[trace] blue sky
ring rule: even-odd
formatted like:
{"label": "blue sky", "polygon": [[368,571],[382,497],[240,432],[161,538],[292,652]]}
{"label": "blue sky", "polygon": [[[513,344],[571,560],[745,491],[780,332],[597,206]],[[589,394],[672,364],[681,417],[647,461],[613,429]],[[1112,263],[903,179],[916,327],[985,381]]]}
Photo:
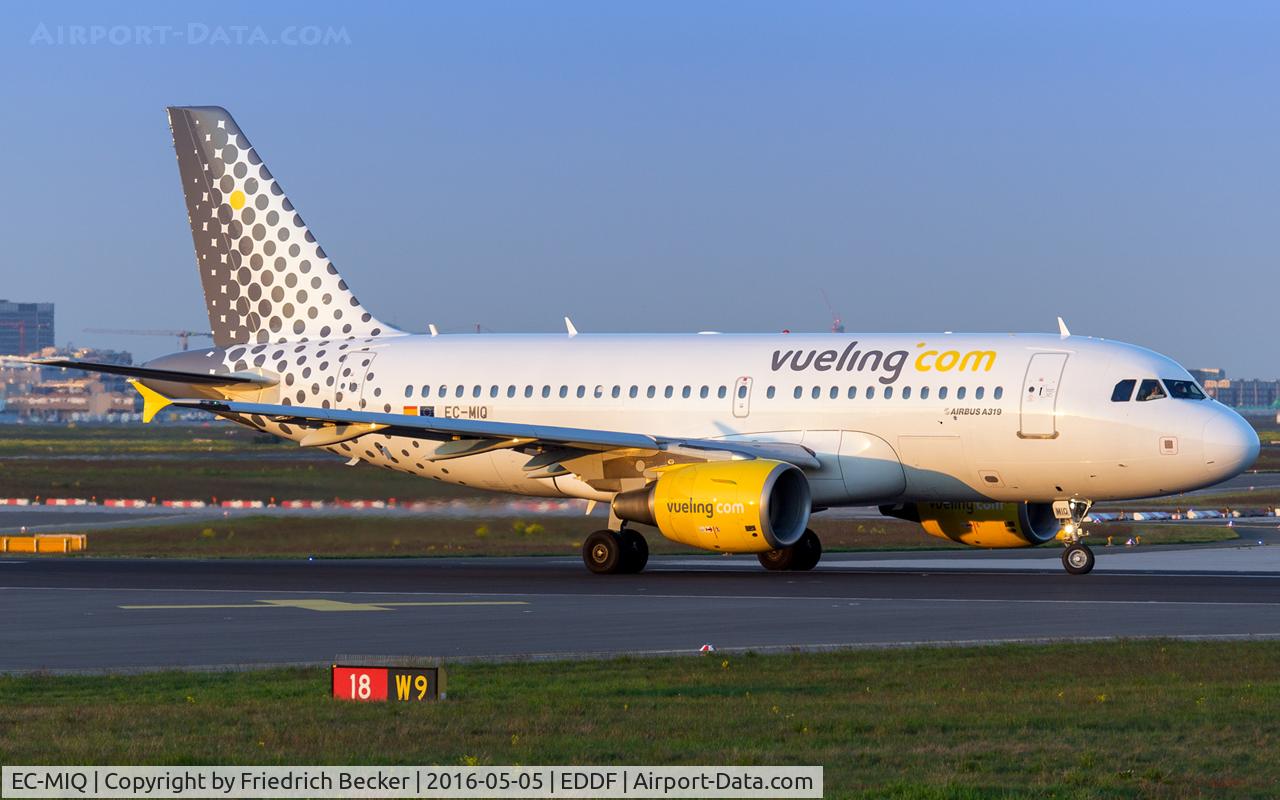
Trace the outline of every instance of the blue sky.
{"label": "blue sky", "polygon": [[[1193,366],[1220,365],[1239,377],[1280,375],[1275,343],[1280,261],[1280,7],[1272,3],[507,3],[413,5],[217,4],[44,5],[6,13],[0,50],[4,120],[0,230],[6,248],[0,298],[56,301],[60,341],[123,347],[144,358],[173,348],[170,340],[86,335],[84,327],[200,328],[206,321],[163,107],[172,104],[218,104],[229,108],[363,302],[381,317],[411,329],[559,330],[565,313],[584,331],[823,330],[829,325],[822,288],[852,330],[1053,330],[1061,313],[1075,332],[1140,342]],[[268,40],[300,36],[303,25],[338,32],[337,44],[234,44],[235,26],[257,27]],[[113,28],[124,43],[58,44],[74,26]],[[140,44],[136,26],[165,30],[166,43]]]}

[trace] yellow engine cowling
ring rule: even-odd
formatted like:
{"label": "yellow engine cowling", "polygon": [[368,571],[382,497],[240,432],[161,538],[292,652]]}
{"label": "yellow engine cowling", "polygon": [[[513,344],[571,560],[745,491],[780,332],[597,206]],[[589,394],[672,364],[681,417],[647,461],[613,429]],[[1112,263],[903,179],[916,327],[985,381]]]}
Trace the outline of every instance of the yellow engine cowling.
{"label": "yellow engine cowling", "polygon": [[802,471],[791,464],[767,459],[680,464],[665,470],[657,481],[644,488],[618,494],[611,503],[614,513],[621,519],[655,526],[668,539],[711,551],[742,553],[766,552],[795,544],[805,531],[811,509],[811,497],[808,482]]}
{"label": "yellow engine cowling", "polygon": [[1035,546],[1053,540],[1059,532],[1061,524],[1055,517],[1051,503],[927,502],[880,508],[883,514],[919,523],[931,535],[972,546],[988,548],[1011,548]]}

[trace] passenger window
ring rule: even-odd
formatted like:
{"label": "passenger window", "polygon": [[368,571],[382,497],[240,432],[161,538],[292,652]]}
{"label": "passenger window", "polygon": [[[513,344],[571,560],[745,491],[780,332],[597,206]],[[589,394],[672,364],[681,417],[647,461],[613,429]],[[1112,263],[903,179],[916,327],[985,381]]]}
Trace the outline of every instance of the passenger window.
{"label": "passenger window", "polygon": [[443,399],[447,397],[448,389],[447,385],[440,385],[438,392],[438,398]]}
{"label": "passenger window", "polygon": [[482,387],[479,385],[473,385],[472,396],[475,398],[480,398],[482,391]]}
{"label": "passenger window", "polygon": [[875,395],[875,390],[873,386],[867,386],[865,392],[865,398],[869,400],[874,399]]}
{"label": "passenger window", "polygon": [[404,391],[404,397],[409,398],[412,396],[413,390],[412,386],[407,385]]}
{"label": "passenger window", "polygon": [[653,399],[656,395],[656,387],[653,385],[648,385],[646,392],[646,397],[649,399]]}
{"label": "passenger window", "polygon": [[1183,399],[1200,400],[1205,399],[1205,395],[1194,381],[1165,379],[1164,378],[1163,382],[1168,391],[1170,396],[1176,399]]}
{"label": "passenger window", "polygon": [[681,395],[683,399],[689,399],[691,396],[691,387],[687,385],[682,388]]}
{"label": "passenger window", "polygon": [[668,399],[672,398],[674,393],[674,389],[671,385],[667,385],[664,390],[664,398]]}
{"label": "passenger window", "polygon": [[462,385],[457,385],[455,391],[455,396],[459,398],[463,397],[466,388]]}
{"label": "passenger window", "polygon": [[1126,379],[1118,382],[1113,389],[1111,397],[1111,402],[1128,402],[1131,398],[1137,381],[1133,379]]}
{"label": "passenger window", "polygon": [[638,393],[639,387],[633,384],[628,391],[628,398],[634,399],[638,397]]}
{"label": "passenger window", "polygon": [[910,386],[903,387],[901,395],[902,399],[910,399],[912,390]]}
{"label": "passenger window", "polygon": [[938,399],[946,400],[948,393],[948,387],[944,386],[939,388],[938,395]]}
{"label": "passenger window", "polygon": [[704,385],[700,387],[699,394],[699,399],[708,399],[710,392],[709,386]]}
{"label": "passenger window", "polygon": [[831,386],[829,391],[829,395],[830,399],[837,399],[839,395],[839,387]]}
{"label": "passenger window", "polygon": [[774,399],[776,391],[776,386],[769,386],[766,391],[766,397],[769,399]]}
{"label": "passenger window", "polygon": [[491,385],[490,392],[490,397],[495,399],[498,395],[500,390],[498,385]]}
{"label": "passenger window", "polygon": [[883,395],[885,399],[891,399],[893,396],[893,386],[885,386],[883,391]]}
{"label": "passenger window", "polygon": [[975,399],[979,400],[983,399],[985,391],[985,387],[977,387],[975,390]]}
{"label": "passenger window", "polygon": [[996,387],[993,394],[994,399],[999,400],[1003,397],[1003,387]]}
{"label": "passenger window", "polygon": [[420,395],[422,398],[426,398],[430,396],[430,385],[423,385],[420,391]]}
{"label": "passenger window", "polygon": [[1137,393],[1136,400],[1140,402],[1160,399],[1166,397],[1164,390],[1156,379],[1144,379],[1141,383]]}
{"label": "passenger window", "polygon": [[802,387],[796,386],[793,393],[794,399],[801,399],[803,392]]}
{"label": "passenger window", "polygon": [[925,387],[921,387],[919,396],[921,400],[928,399],[930,392],[930,387],[926,386]]}
{"label": "passenger window", "polygon": [[740,385],[737,389],[737,397],[740,399],[745,399],[747,396],[747,389],[746,385]]}
{"label": "passenger window", "polygon": [[854,386],[850,386],[848,389],[848,399],[852,400],[857,398],[857,388]]}
{"label": "passenger window", "polygon": [[593,399],[599,399],[603,398],[604,394],[604,389],[603,385],[596,385],[593,390]]}
{"label": "passenger window", "polygon": [[514,385],[509,385],[507,388],[507,398],[514,398],[517,393],[517,387]]}
{"label": "passenger window", "polygon": [[718,399],[724,399],[727,395],[727,390],[725,386],[721,385],[718,389],[717,394]]}
{"label": "passenger window", "polygon": [[541,394],[543,398],[549,398],[551,395],[551,387],[548,385],[543,385]]}
{"label": "passenger window", "polygon": [[621,386],[617,385],[613,385],[611,393],[611,397],[614,399],[620,398],[621,394]]}
{"label": "passenger window", "polygon": [[559,389],[558,393],[560,398],[567,398],[569,390],[569,387],[566,385],[562,385]]}
{"label": "passenger window", "polygon": [[956,394],[956,399],[961,400],[965,399],[967,390],[966,387],[958,387]]}
{"label": "passenger window", "polygon": [[578,385],[576,392],[576,397],[580,399],[584,398],[586,394],[586,389],[584,385]]}
{"label": "passenger window", "polygon": [[819,399],[821,392],[821,387],[817,386],[813,386],[811,390],[811,395],[812,399]]}
{"label": "passenger window", "polygon": [[532,398],[534,390],[534,387],[531,385],[526,385],[524,391],[524,398]]}

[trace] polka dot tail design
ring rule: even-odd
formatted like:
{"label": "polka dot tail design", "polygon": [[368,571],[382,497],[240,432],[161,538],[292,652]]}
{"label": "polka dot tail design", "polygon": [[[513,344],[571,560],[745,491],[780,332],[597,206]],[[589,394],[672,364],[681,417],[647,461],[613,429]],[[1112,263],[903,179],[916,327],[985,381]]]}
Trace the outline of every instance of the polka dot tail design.
{"label": "polka dot tail design", "polygon": [[254,343],[259,344],[375,337],[392,330],[362,308],[231,115],[221,107],[175,107],[168,110],[196,254],[215,344],[220,347]]}

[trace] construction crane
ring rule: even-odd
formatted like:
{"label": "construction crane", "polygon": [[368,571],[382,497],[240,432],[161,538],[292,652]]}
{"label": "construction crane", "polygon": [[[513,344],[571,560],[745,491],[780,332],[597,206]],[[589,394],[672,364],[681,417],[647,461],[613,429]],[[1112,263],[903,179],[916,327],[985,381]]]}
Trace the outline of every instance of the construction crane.
{"label": "construction crane", "polygon": [[824,302],[832,316],[831,333],[845,333],[845,327],[842,319],[832,306],[824,289],[820,289]]}
{"label": "construction crane", "polygon": [[154,336],[169,336],[176,337],[182,351],[187,351],[189,347],[189,338],[194,337],[212,337],[214,333],[207,331],[175,330],[145,330],[88,328],[83,330],[87,333],[97,333]]}

